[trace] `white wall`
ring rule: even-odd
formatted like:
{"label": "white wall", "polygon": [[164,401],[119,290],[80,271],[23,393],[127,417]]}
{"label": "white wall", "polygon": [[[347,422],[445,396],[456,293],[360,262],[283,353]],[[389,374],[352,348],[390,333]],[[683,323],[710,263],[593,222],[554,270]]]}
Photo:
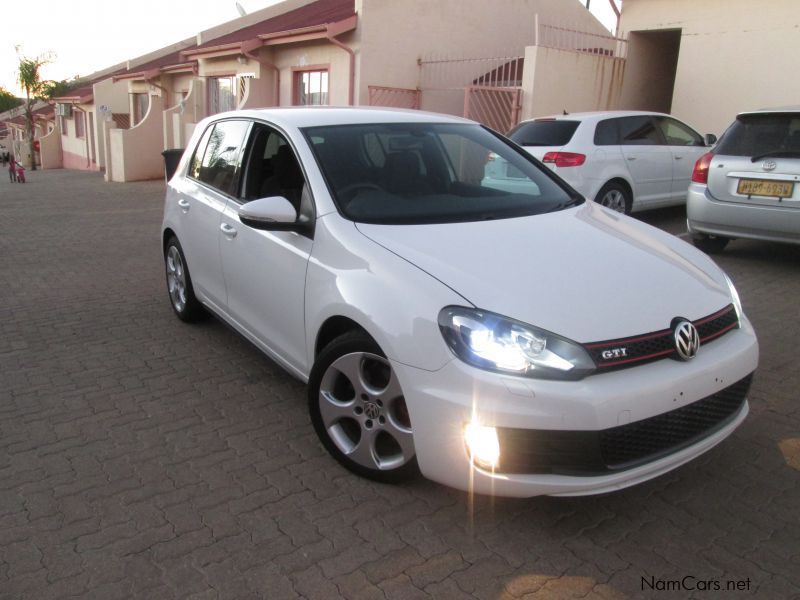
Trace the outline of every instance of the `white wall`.
{"label": "white wall", "polygon": [[[512,52],[521,57],[525,48],[535,42],[535,15],[539,14],[540,22],[563,25],[604,35],[610,35],[578,0],[507,0],[497,1],[475,0],[405,0],[401,1],[381,0],[361,0],[360,24],[361,36],[361,55],[358,85],[358,96],[361,104],[368,104],[368,85],[375,85],[408,88],[418,88],[420,71],[417,61],[432,53],[457,57],[485,57]],[[458,98],[443,101],[458,111]],[[423,108],[429,108],[423,93]],[[460,98],[463,111],[463,92]]]}
{"label": "white wall", "polygon": [[526,48],[523,81],[522,119],[559,114],[565,110],[571,113],[575,112],[614,109],[618,107],[625,66],[625,60],[600,55],[535,46]]}
{"label": "white wall", "polygon": [[[800,54],[800,2],[796,0],[773,0],[757,2],[747,0],[624,0],[620,27],[623,32],[681,28],[681,39],[671,113],[706,132],[720,134],[739,112],[763,107],[796,104],[800,103],[800,80],[797,76],[797,58]],[[648,77],[648,73],[634,74],[629,71],[626,75],[624,101],[627,108],[645,108],[636,105],[639,98],[628,93],[628,77],[640,79]]]}
{"label": "white wall", "polygon": [[111,180],[120,182],[155,179],[163,176],[164,172],[163,158],[161,154],[163,139],[163,106],[161,97],[153,95],[150,99],[150,107],[143,120],[137,125],[128,130],[116,129],[110,129],[111,157]]}

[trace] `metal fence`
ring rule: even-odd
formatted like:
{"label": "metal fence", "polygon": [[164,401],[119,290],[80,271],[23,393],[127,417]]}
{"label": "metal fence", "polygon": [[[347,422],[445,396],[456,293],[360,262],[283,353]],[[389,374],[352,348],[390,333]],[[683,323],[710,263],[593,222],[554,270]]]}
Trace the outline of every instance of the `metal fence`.
{"label": "metal fence", "polygon": [[420,109],[420,90],[368,85],[369,99],[369,105],[386,107],[412,109]]}
{"label": "metal fence", "polygon": [[627,52],[628,40],[620,37],[593,33],[579,30],[573,24],[540,23],[537,15],[535,21],[535,36],[534,45],[543,47],[589,53],[618,58],[626,58]]}

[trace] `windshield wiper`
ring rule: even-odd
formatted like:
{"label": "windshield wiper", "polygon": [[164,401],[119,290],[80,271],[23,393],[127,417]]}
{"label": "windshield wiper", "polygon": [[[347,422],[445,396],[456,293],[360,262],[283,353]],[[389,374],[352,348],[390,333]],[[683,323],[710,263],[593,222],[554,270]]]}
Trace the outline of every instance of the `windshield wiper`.
{"label": "windshield wiper", "polygon": [[762,159],[772,157],[800,158],[800,150],[774,150],[772,151],[766,152],[752,157],[750,162],[754,163]]}

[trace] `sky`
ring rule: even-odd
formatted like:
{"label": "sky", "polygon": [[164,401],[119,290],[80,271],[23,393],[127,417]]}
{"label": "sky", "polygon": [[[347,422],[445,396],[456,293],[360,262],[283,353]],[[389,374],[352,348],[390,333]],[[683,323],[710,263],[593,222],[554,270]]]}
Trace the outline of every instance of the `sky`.
{"label": "sky", "polygon": [[[37,0],[35,17],[23,10],[2,11],[4,18],[2,39],[0,43],[0,85],[13,93],[22,95],[16,83],[17,57],[15,46],[21,45],[22,55],[33,58],[48,52],[54,53],[54,61],[42,69],[42,78],[60,80],[83,76],[193,36],[199,32],[239,16],[235,0],[103,0],[79,0],[72,2],[61,0]],[[591,0],[590,9],[609,29],[613,28],[614,16],[606,0]],[[252,12],[274,4],[280,0],[238,0],[246,12]]]}

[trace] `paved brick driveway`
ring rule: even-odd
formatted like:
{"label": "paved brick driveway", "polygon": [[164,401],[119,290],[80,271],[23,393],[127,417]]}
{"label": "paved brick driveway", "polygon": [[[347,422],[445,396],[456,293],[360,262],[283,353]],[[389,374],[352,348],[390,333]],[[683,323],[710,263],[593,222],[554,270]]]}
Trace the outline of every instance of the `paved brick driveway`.
{"label": "paved brick driveway", "polygon": [[[687,592],[642,592],[642,577],[660,584],[689,575],[699,580],[749,580],[749,590],[730,595],[697,592],[695,596],[783,598],[800,595],[800,371],[797,366],[797,341],[800,337],[800,248],[736,242],[718,260],[737,283],[762,343],[762,365],[752,391],[750,418],[728,442],[674,473],[627,491],[588,499],[490,500],[468,496],[421,480],[400,488],[361,481],[338,467],[319,447],[305,413],[304,388],[217,321],[187,327],[173,317],[164,290],[158,243],[163,183],[106,185],[98,175],[65,171],[34,172],[25,186],[0,181],[0,598],[333,598],[346,598],[687,597]],[[680,210],[650,214],[645,219],[676,233],[682,230]]]}

